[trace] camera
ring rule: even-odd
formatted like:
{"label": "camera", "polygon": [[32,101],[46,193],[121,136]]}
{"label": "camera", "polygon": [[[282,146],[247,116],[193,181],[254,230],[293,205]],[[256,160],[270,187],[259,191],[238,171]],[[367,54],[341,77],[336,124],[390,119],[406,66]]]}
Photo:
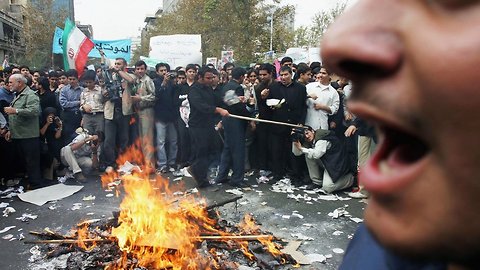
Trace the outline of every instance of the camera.
{"label": "camera", "polygon": [[122,97],[123,89],[121,83],[121,81],[113,79],[112,71],[106,68],[106,67],[103,63],[101,67],[102,71],[102,75],[105,83],[105,87],[107,91],[107,97],[110,101],[114,102],[118,100],[120,100],[121,95]]}
{"label": "camera", "polygon": [[59,125],[61,122],[60,118],[57,116],[55,116],[53,120],[56,125]]}
{"label": "camera", "polygon": [[173,79],[177,77],[177,73],[175,71],[171,71],[171,73],[170,71],[168,75],[169,77],[169,78]]}
{"label": "camera", "polygon": [[306,138],[305,135],[305,129],[303,128],[294,128],[292,129],[291,138],[292,142],[297,142],[304,143]]}

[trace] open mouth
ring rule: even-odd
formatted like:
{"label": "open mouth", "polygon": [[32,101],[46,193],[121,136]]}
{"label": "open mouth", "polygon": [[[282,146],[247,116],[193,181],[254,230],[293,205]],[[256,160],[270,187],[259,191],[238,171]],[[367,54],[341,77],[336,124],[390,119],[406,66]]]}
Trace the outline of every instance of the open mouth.
{"label": "open mouth", "polygon": [[416,136],[396,128],[389,126],[381,126],[378,128],[381,139],[376,151],[361,171],[360,178],[361,183],[365,185],[366,188],[372,192],[389,193],[416,179],[423,170],[427,157],[430,152],[430,148],[425,141]]}

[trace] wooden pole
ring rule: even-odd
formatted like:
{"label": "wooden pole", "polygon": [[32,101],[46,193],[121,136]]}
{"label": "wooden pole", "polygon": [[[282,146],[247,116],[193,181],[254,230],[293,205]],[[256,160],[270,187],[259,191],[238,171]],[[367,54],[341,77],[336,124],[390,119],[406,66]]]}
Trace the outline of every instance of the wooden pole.
{"label": "wooden pole", "polygon": [[229,114],[229,117],[245,120],[252,121],[267,123],[272,124],[288,126],[296,128],[307,128],[301,125],[297,125],[289,123],[280,122],[276,121],[262,119],[256,118],[247,117],[233,114]]}

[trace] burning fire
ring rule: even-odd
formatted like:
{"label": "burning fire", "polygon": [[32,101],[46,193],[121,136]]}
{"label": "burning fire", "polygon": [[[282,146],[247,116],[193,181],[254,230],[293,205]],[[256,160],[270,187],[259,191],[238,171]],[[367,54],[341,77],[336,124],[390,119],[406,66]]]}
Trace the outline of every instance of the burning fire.
{"label": "burning fire", "polygon": [[[239,233],[233,234],[222,231],[218,229],[217,221],[209,216],[206,210],[206,205],[204,200],[193,195],[178,197],[169,189],[168,181],[158,176],[151,180],[149,171],[136,170],[132,174],[120,175],[114,171],[108,173],[102,176],[102,182],[105,187],[121,178],[125,196],[120,206],[120,214],[118,218],[118,227],[111,228],[111,240],[116,242],[123,253],[122,259],[106,268],[111,270],[124,269],[130,269],[134,260],[138,266],[147,268],[160,269],[221,269],[215,259],[217,256],[214,248],[210,249],[207,255],[203,254],[197,249],[205,239],[216,239],[213,241],[222,241],[240,248],[245,255],[253,261],[254,255],[249,250],[247,241],[234,239],[239,236],[260,234],[260,229],[251,216],[247,215],[241,223]],[[127,161],[139,165],[144,164],[141,149],[138,144],[119,157],[116,163],[123,164]],[[256,239],[261,242],[270,253],[277,258],[282,257],[278,247],[273,241],[273,235]],[[88,232],[82,229],[78,234],[79,240],[89,238]],[[82,243],[78,246],[92,249],[92,244]]]}

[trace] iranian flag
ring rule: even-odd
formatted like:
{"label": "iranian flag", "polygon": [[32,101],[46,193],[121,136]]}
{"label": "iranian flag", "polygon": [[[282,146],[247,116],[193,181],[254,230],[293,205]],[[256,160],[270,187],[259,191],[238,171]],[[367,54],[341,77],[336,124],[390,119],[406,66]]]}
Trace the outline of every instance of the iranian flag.
{"label": "iranian flag", "polygon": [[83,72],[85,65],[87,61],[89,52],[91,51],[95,44],[82,32],[78,29],[72,21],[67,18],[65,22],[65,26],[62,38],[63,42],[63,50],[64,68],[65,70],[72,69],[76,69],[80,77]]}

